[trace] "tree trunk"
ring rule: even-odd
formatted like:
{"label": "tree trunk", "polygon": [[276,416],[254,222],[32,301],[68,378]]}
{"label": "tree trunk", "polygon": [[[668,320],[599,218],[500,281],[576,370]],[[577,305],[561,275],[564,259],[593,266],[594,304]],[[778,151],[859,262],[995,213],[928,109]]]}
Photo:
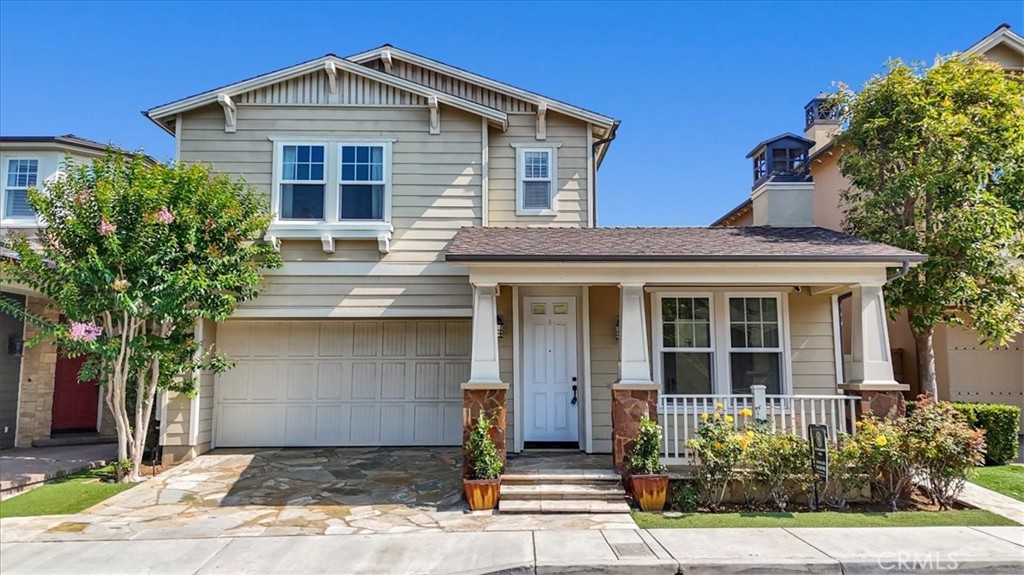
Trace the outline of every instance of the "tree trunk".
{"label": "tree trunk", "polygon": [[934,398],[938,398],[935,358],[934,345],[934,326],[929,326],[926,330],[919,332],[914,330],[913,334],[915,339],[917,354],[918,378],[921,393],[928,394]]}

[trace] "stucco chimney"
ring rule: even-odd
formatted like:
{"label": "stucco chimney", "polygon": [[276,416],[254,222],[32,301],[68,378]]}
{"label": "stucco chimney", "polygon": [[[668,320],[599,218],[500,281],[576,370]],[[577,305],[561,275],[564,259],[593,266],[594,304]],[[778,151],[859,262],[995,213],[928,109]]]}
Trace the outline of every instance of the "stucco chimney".
{"label": "stucco chimney", "polygon": [[759,226],[795,227],[813,226],[813,186],[808,165],[809,151],[814,142],[791,133],[786,133],[758,144],[746,157],[753,159],[753,183],[751,195],[753,224]]}

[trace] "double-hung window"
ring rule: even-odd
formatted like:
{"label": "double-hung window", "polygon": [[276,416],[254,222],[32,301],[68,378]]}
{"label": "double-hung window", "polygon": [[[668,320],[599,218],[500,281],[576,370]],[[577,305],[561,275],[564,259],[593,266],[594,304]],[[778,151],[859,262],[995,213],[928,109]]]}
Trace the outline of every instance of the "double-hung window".
{"label": "double-hung window", "polygon": [[784,295],[771,293],[735,294],[715,291],[707,293],[655,293],[653,326],[655,374],[665,394],[750,394],[752,385],[765,385],[767,394],[782,394],[786,388],[787,369]]}
{"label": "double-hung window", "polygon": [[27,190],[37,185],[39,166],[39,161],[35,159],[12,159],[7,160],[5,180],[3,190],[3,212],[2,217],[6,219],[33,219],[37,216],[27,201]]}
{"label": "double-hung window", "polygon": [[385,146],[378,144],[340,144],[339,209],[339,220],[383,220],[386,181],[385,166]]}
{"label": "double-hung window", "polygon": [[711,316],[711,299],[708,295],[688,297],[662,297],[661,302],[661,368],[664,394],[708,394],[712,392],[713,380],[714,353]]}
{"label": "double-hung window", "polygon": [[281,147],[280,180],[280,217],[284,220],[323,220],[325,211],[325,192],[327,180],[325,149],[324,145],[313,144],[309,145],[285,145]]}
{"label": "double-hung window", "polygon": [[532,148],[518,147],[517,152],[517,212],[521,215],[548,215],[556,212],[555,197],[557,187],[557,169],[555,148]]}

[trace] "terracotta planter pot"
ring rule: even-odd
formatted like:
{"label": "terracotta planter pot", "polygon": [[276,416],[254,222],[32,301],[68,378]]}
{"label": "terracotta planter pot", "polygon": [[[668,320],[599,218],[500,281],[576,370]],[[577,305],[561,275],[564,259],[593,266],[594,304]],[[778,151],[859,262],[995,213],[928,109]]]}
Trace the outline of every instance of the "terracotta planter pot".
{"label": "terracotta planter pot", "polygon": [[500,490],[500,478],[477,480],[464,479],[464,493],[471,510],[475,511],[484,510],[488,510],[496,508],[498,503]]}
{"label": "terracotta planter pot", "polygon": [[662,474],[657,475],[631,475],[630,480],[631,490],[633,498],[637,501],[643,511],[650,511],[655,512],[663,510],[666,502],[669,479],[668,475]]}

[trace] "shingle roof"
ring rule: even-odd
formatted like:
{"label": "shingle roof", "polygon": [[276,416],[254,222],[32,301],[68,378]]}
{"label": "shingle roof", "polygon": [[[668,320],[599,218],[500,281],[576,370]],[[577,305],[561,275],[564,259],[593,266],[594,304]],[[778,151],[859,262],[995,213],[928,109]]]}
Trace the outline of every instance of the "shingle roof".
{"label": "shingle roof", "polygon": [[813,227],[753,227],[719,228],[684,227],[662,228],[494,228],[466,227],[457,233],[446,253],[447,261],[481,262],[490,261],[675,261],[682,262],[697,261],[750,262],[776,261],[811,262],[856,262],[899,263],[905,261],[918,262],[927,259],[924,255],[883,244],[872,242],[828,229]]}

